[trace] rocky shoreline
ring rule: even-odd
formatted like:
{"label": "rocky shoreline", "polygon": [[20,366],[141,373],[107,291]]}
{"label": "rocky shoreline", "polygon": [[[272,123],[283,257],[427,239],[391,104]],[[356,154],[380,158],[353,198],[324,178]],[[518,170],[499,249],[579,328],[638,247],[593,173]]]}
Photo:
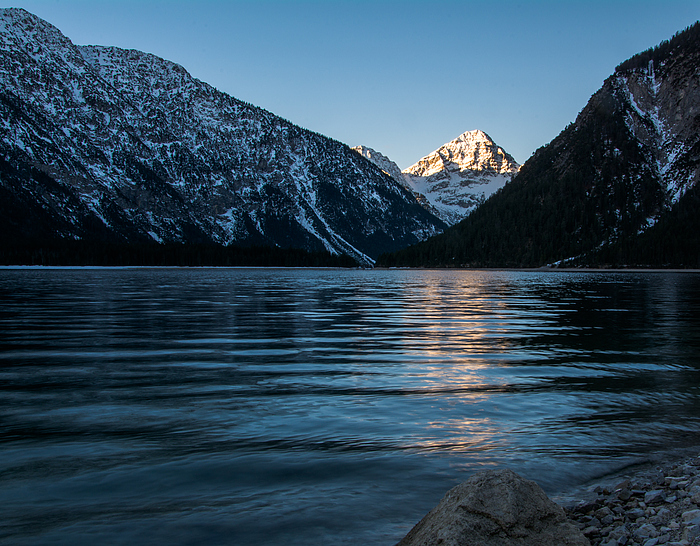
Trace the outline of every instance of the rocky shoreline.
{"label": "rocky shoreline", "polygon": [[661,464],[627,475],[620,475],[610,483],[597,486],[585,499],[569,506],[563,505],[568,517],[583,533],[593,546],[626,546],[630,545],[653,546],[661,545],[674,546],[700,546],[700,457],[695,456]]}

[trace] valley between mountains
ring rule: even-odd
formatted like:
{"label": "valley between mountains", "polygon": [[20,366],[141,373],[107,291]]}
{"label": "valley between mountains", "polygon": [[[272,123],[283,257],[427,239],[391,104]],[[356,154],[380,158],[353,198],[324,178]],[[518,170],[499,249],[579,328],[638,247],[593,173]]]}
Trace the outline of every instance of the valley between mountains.
{"label": "valley between mountains", "polygon": [[538,267],[546,265],[700,266],[697,181],[700,176],[700,25],[694,25],[661,44],[622,63],[567,128],[521,166],[480,129],[465,132],[402,171],[392,160],[364,145],[355,148],[300,127],[269,112],[236,99],[196,79],[181,66],[149,54],[112,47],[75,45],[55,27],[21,8],[0,9],[0,219],[2,263],[136,265],[325,265],[475,267]]}

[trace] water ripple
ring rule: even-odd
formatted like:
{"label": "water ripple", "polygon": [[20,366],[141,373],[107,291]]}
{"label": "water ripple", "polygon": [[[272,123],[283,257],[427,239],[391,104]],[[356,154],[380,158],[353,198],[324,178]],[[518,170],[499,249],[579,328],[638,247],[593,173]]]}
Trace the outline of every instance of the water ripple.
{"label": "water ripple", "polygon": [[541,483],[549,492],[561,492],[654,450],[699,444],[700,418],[700,278],[697,274],[428,271],[255,270],[242,269],[20,270],[0,270],[0,517],[5,523],[0,539],[17,544],[122,544],[130,542],[270,544],[392,544],[452,486],[480,468],[506,465]]}

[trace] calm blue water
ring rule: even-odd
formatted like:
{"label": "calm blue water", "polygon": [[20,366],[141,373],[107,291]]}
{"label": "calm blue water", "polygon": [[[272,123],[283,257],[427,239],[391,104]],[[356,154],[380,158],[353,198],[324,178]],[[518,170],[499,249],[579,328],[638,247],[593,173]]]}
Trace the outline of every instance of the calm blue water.
{"label": "calm blue water", "polygon": [[540,483],[550,495],[560,494],[651,454],[700,444],[700,275],[692,273],[617,273],[209,269],[0,269],[0,541],[15,544],[394,544],[453,486],[481,468],[504,465]]}

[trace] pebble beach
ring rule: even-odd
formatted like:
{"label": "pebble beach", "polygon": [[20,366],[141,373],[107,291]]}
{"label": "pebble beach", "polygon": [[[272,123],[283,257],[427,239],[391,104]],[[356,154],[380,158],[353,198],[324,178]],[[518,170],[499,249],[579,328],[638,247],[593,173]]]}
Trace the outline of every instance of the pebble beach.
{"label": "pebble beach", "polygon": [[696,455],[673,461],[646,466],[628,474],[622,474],[589,490],[582,500],[569,504],[562,503],[568,516],[590,541],[593,546],[625,546],[630,545],[655,546],[659,545],[678,546],[700,546],[700,457]]}

